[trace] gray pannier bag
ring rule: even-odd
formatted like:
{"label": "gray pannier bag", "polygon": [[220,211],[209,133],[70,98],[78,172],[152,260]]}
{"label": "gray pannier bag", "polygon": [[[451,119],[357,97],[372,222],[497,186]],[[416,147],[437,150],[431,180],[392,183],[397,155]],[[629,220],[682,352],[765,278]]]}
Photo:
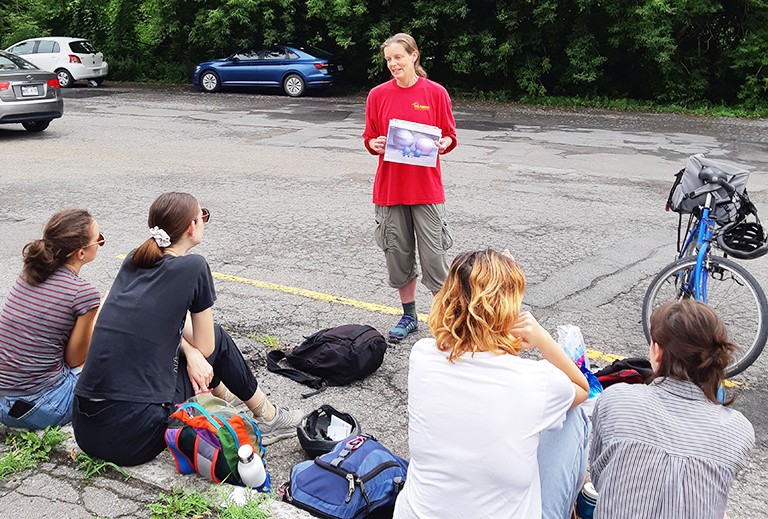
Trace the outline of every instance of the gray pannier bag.
{"label": "gray pannier bag", "polygon": [[[678,172],[667,201],[667,209],[683,214],[694,213],[700,216],[699,210],[706,203],[706,194],[711,192],[715,200],[715,208],[710,215],[721,225],[731,222],[738,218],[740,206],[742,202],[742,195],[746,196],[746,186],[749,175],[747,171],[729,164],[708,159],[702,154],[697,154],[689,157],[685,168]],[[706,166],[726,173],[728,182],[734,186],[737,194],[731,195],[723,188],[713,183],[706,183],[698,177],[700,171]]]}

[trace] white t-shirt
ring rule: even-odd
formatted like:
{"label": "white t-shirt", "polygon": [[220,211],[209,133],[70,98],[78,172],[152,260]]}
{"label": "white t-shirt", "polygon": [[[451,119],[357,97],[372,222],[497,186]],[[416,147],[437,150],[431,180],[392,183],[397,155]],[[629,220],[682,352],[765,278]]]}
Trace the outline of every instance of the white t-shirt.
{"label": "white t-shirt", "polygon": [[408,385],[409,445],[411,457],[406,483],[396,502],[394,519],[454,518],[469,519],[541,519],[541,501],[537,454],[540,431],[560,428],[575,396],[573,384],[564,373],[546,361],[535,361],[507,354],[496,355],[485,352],[465,355],[453,363],[448,362],[447,353],[437,350],[434,338],[421,339],[414,345],[410,357]]}

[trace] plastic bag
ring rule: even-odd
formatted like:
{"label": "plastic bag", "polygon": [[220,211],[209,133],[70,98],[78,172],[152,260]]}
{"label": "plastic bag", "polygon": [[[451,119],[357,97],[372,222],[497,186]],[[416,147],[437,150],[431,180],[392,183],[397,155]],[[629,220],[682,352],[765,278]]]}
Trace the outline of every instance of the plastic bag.
{"label": "plastic bag", "polygon": [[574,325],[559,325],[557,328],[558,338],[557,342],[574,362],[579,366],[585,365],[588,370],[590,369],[589,360],[587,355],[583,337],[579,327]]}
{"label": "plastic bag", "polygon": [[591,399],[602,393],[603,389],[600,383],[590,369],[590,365],[583,337],[579,327],[574,325],[561,325],[557,327],[558,337],[558,343],[579,368],[588,380],[590,389],[588,398]]}

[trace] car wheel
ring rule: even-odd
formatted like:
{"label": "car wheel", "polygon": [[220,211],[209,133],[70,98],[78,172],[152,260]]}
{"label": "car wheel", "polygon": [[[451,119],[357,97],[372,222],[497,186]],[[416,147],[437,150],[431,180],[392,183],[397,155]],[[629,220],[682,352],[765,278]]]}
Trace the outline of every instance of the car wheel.
{"label": "car wheel", "polygon": [[284,80],[283,85],[285,93],[289,96],[294,97],[299,97],[304,93],[305,89],[305,83],[302,77],[296,74],[289,74]]}
{"label": "car wheel", "polygon": [[22,123],[23,127],[29,132],[35,133],[40,132],[46,129],[49,125],[51,121],[49,120],[45,120],[43,121],[30,121]]}
{"label": "car wheel", "polygon": [[208,92],[217,92],[220,88],[220,80],[218,75],[214,72],[210,70],[207,70],[201,74],[200,79],[200,85],[203,91]]}
{"label": "car wheel", "polygon": [[68,70],[61,68],[55,72],[59,77],[59,86],[62,88],[70,88],[75,81],[72,77]]}
{"label": "car wheel", "polygon": [[58,76],[59,84],[61,88],[67,88],[71,87],[74,81],[70,73],[65,69],[60,69],[55,72]]}

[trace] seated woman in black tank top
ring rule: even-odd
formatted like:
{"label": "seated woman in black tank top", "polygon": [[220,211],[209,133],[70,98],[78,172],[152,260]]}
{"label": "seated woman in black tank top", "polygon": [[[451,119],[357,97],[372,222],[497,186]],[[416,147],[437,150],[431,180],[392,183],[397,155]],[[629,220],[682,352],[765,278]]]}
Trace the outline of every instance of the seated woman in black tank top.
{"label": "seated woman in black tank top", "polygon": [[150,208],[148,220],[150,238],[126,257],[116,278],[95,329],[88,360],[75,390],[73,426],[77,443],[87,454],[123,465],[137,465],[153,459],[165,449],[164,430],[175,405],[208,388],[216,395],[231,400],[232,393],[244,402],[256,417],[265,445],[296,433],[296,426],[303,413],[275,406],[267,399],[234,342],[213,320],[212,307],[216,297],[213,281],[206,259],[188,252],[203,240],[204,227],[211,215],[192,195],[185,193],[165,193],[156,199]]}

